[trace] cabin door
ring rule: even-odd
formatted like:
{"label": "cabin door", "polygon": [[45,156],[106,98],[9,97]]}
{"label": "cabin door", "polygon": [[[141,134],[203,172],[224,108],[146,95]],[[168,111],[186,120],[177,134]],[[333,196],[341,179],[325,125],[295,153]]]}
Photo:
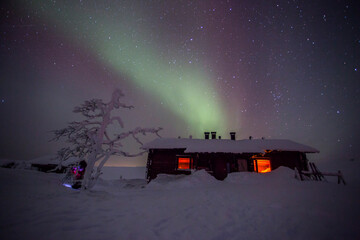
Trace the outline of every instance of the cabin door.
{"label": "cabin door", "polygon": [[213,173],[215,178],[219,180],[223,180],[227,177],[228,173],[227,168],[227,162],[221,159],[218,159],[214,161],[213,168]]}
{"label": "cabin door", "polygon": [[248,167],[247,160],[245,159],[239,159],[237,160],[238,166],[238,171],[241,172],[246,172],[248,171]]}

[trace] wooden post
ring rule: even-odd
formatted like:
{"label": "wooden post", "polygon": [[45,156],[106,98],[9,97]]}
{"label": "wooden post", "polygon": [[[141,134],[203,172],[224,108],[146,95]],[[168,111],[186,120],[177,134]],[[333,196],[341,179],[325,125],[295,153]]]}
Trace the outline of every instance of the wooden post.
{"label": "wooden post", "polygon": [[296,166],[295,168],[295,172],[297,172],[301,181],[305,181],[304,180],[301,170],[299,170]]}
{"label": "wooden post", "polygon": [[323,172],[320,172],[316,165],[314,164],[316,163],[312,163],[315,170],[320,180],[324,179],[322,180],[327,181],[323,174],[321,173]]}
{"label": "wooden post", "polygon": [[318,176],[315,169],[314,170],[313,163],[309,163],[310,167],[312,171],[312,173],[316,181],[321,181],[321,180]]}
{"label": "wooden post", "polygon": [[345,186],[346,184],[346,183],[340,170],[338,172],[338,184],[340,184],[341,180]]}

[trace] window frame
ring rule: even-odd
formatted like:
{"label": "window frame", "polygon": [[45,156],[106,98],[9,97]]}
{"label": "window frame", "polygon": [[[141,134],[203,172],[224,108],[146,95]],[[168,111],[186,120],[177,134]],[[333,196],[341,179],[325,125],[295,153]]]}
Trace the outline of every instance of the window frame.
{"label": "window frame", "polygon": [[[183,171],[192,171],[190,170],[194,169],[194,160],[192,156],[186,155],[176,155],[176,170]],[[189,168],[185,169],[181,168],[179,168],[179,159],[181,158],[188,158],[189,160]]]}
{"label": "window frame", "polygon": [[261,173],[268,173],[266,172],[259,172],[258,161],[258,160],[262,161],[261,160],[265,161],[264,160],[269,162],[269,165],[270,171],[267,172],[271,172],[273,170],[272,168],[271,159],[267,157],[253,157],[254,172]]}

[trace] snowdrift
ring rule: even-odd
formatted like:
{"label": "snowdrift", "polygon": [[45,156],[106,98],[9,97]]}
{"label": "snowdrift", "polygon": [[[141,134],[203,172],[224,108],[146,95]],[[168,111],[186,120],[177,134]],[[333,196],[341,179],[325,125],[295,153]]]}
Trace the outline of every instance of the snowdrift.
{"label": "snowdrift", "polygon": [[214,186],[222,183],[209,174],[204,170],[202,170],[193,172],[191,175],[174,175],[160,174],[153,180],[147,185],[147,188],[152,189],[169,189],[167,190],[175,189],[194,188]]}
{"label": "snowdrift", "polygon": [[[61,175],[27,170],[0,168],[0,239],[151,239],[329,239],[360,239],[358,228],[360,211],[357,206],[360,201],[360,185],[349,176],[344,176],[349,182],[348,186],[338,185],[334,182],[301,182],[294,179],[294,171],[282,167],[268,174],[243,173],[231,173],[225,181],[218,181],[204,171],[198,171],[188,176],[160,175],[148,185],[144,179],[126,179],[100,180],[93,190],[85,192],[64,188],[60,183]],[[353,168],[359,163],[353,162]]]}

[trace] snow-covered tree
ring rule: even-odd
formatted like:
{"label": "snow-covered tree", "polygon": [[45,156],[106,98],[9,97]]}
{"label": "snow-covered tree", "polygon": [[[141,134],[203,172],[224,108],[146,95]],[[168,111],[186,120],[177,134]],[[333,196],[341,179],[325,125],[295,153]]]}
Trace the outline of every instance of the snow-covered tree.
{"label": "snow-covered tree", "polygon": [[[158,133],[162,128],[143,128],[139,127],[129,131],[123,131],[124,124],[120,116],[112,115],[113,111],[117,109],[131,109],[134,107],[123,104],[119,99],[125,95],[117,88],[113,93],[111,99],[108,103],[104,103],[101,99],[93,99],[85,102],[81,105],[74,108],[73,112],[81,114],[86,120],[70,122],[67,127],[54,131],[55,136],[53,140],[58,140],[64,137],[69,146],[58,151],[59,156],[62,162],[71,157],[76,157],[87,162],[87,166],[82,184],[82,189],[89,189],[93,187],[101,173],[101,169],[110,157],[110,156],[115,155],[130,157],[138,156],[144,153],[143,151],[131,154],[123,150],[122,141],[127,138],[132,137],[135,141],[142,145],[139,135],[154,134],[160,137]],[[108,127],[113,124],[117,124],[122,128],[122,132],[114,134],[110,136]]]}

